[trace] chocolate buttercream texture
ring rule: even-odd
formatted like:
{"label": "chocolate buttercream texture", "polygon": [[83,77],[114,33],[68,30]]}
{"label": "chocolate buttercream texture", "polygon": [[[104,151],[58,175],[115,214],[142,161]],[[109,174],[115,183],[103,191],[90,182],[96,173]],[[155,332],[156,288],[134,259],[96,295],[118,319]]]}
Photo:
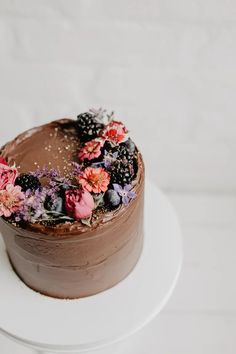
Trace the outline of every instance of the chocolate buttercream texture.
{"label": "chocolate buttercream texture", "polygon": [[[43,294],[59,298],[79,298],[95,294],[111,287],[126,277],[134,267],[140,256],[143,243],[144,178],[144,167],[142,157],[138,152],[138,173],[134,183],[134,188],[137,195],[127,206],[123,205],[111,212],[100,213],[96,222],[89,227],[78,221],[68,222],[51,227],[40,224],[28,224],[25,229],[17,227],[0,218],[0,228],[12,266],[21,279],[31,288]],[[76,161],[78,148],[80,143],[71,119],[62,119],[25,132],[12,141],[8,143],[2,148],[1,155],[11,163],[15,162],[20,172],[28,172],[47,165],[58,170],[64,177],[72,171],[71,161]]]}

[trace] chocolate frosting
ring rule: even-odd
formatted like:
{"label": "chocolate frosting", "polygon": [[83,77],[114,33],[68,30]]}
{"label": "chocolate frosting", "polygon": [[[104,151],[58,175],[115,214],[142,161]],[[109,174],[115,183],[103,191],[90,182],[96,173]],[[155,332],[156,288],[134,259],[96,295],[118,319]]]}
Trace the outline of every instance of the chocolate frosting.
{"label": "chocolate frosting", "polygon": [[[126,206],[121,206],[113,211],[99,214],[97,219],[90,228],[78,221],[65,223],[50,227],[40,224],[28,224],[26,229],[16,227],[0,217],[0,229],[3,235],[9,257],[15,271],[26,284],[37,291],[50,296],[61,298],[75,298],[92,295],[111,287],[128,275],[135,265],[141,253],[143,240],[143,214],[144,192],[144,166],[140,152],[138,152],[138,172],[134,184],[137,197]],[[71,119],[61,119],[27,131],[5,145],[1,151],[1,155],[11,164],[15,162],[20,172],[29,172],[47,165],[57,169],[62,175],[67,176],[72,170],[71,161],[76,161],[80,142]]]}

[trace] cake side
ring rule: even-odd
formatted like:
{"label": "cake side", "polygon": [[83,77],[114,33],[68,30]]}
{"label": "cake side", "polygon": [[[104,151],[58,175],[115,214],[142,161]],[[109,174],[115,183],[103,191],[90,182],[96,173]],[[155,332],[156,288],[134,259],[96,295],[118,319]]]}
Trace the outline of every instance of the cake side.
{"label": "cake side", "polygon": [[16,272],[23,281],[31,288],[43,294],[60,298],[78,298],[95,294],[111,287],[126,277],[132,270],[136,264],[140,256],[142,249],[144,232],[143,227],[144,193],[144,180],[143,178],[138,196],[128,207],[125,211],[122,211],[113,218],[96,228],[87,230],[83,235],[74,233],[65,237],[57,237],[18,228],[0,218],[0,228],[2,232],[10,260]]}

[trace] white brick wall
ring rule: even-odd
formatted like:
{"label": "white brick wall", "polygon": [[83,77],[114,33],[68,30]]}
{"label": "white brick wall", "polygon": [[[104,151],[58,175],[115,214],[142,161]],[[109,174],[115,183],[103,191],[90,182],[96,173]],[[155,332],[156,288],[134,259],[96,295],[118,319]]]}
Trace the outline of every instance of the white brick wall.
{"label": "white brick wall", "polygon": [[236,2],[232,0],[146,0],[123,0],[119,1],[103,0],[20,0],[0,0],[0,119],[1,123],[0,144],[4,142],[22,130],[58,117],[75,115],[91,106],[103,106],[116,110],[118,117],[125,120],[143,151],[146,158],[148,170],[159,185],[169,190],[236,192],[236,131],[235,104],[236,82]]}

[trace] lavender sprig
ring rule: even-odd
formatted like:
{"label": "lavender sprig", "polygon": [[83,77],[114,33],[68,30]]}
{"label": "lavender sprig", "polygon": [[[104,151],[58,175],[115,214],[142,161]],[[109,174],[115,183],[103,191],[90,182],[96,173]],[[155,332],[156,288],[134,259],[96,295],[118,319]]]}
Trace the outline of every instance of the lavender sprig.
{"label": "lavender sprig", "polygon": [[50,168],[47,166],[42,167],[44,168],[38,169],[32,173],[32,175],[38,178],[42,178],[44,177],[52,179],[58,178],[60,176],[58,171],[55,169]]}
{"label": "lavender sprig", "polygon": [[74,168],[72,172],[73,177],[74,176],[77,176],[81,174],[82,172],[80,164],[74,161],[71,162],[71,163]]}

